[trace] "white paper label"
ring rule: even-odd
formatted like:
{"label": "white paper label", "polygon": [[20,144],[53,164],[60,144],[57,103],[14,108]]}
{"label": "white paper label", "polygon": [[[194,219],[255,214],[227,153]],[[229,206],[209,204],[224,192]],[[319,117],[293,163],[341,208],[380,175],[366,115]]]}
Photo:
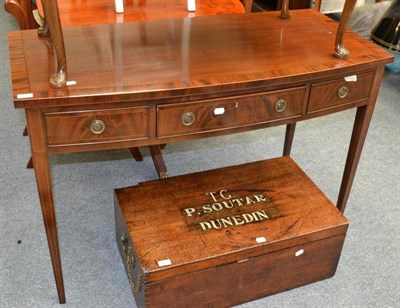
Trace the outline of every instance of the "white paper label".
{"label": "white paper label", "polygon": [[260,237],[256,238],[256,240],[257,243],[262,243],[266,242],[266,238],[264,237]]}
{"label": "white paper label", "polygon": [[350,82],[356,82],[357,80],[357,75],[354,75],[350,76],[344,77],[345,81]]}
{"label": "white paper label", "polygon": [[123,23],[124,21],[124,14],[117,14],[116,17],[116,23]]}
{"label": "white paper label", "polygon": [[195,0],[187,0],[188,10],[189,12],[193,12],[196,11],[196,4]]}
{"label": "white paper label", "polygon": [[172,264],[172,263],[170,259],[164,259],[166,260],[161,260],[157,262],[159,267],[168,266]]}
{"label": "white paper label", "polygon": [[302,249],[298,250],[295,254],[296,258],[297,257],[303,254],[305,252],[303,251],[305,250]]}
{"label": "white paper label", "polygon": [[71,81],[67,81],[66,84],[68,86],[76,85],[76,81],[72,80]]}
{"label": "white paper label", "polygon": [[123,0],[115,0],[115,7],[116,13],[123,13],[124,11],[124,5]]}
{"label": "white paper label", "polygon": [[214,115],[220,115],[224,114],[225,110],[225,108],[223,107],[218,107],[214,109]]}
{"label": "white paper label", "polygon": [[17,94],[17,98],[20,99],[29,98],[33,98],[33,93],[24,93],[22,94]]}

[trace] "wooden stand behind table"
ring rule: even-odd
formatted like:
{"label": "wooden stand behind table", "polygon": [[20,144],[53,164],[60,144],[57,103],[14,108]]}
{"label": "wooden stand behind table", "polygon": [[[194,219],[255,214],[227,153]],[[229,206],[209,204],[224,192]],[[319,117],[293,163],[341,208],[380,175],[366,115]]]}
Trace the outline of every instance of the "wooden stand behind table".
{"label": "wooden stand behind table", "polygon": [[[79,2],[68,0],[58,1],[60,20],[63,27],[70,26],[82,26],[98,24],[120,23],[137,21],[142,20],[149,20],[206,16],[232,14],[241,14],[250,11],[252,0],[243,0],[243,5],[240,0],[203,0],[197,3],[196,12],[188,12],[186,1],[180,1],[176,2],[172,1],[148,0],[143,2],[124,1],[124,13],[119,14],[115,12],[115,5],[113,1],[105,0],[91,0],[83,2]],[[39,27],[34,18],[34,14],[39,19],[38,11],[43,12],[39,1],[39,8],[28,0],[7,0],[4,5],[6,10],[16,18],[21,30],[30,29],[35,29]],[[156,171],[160,178],[168,177],[168,172],[163,159],[161,150],[163,146],[155,145],[150,147],[150,151]],[[138,161],[144,160],[138,148],[134,147],[129,149],[133,157]],[[41,20],[41,26],[38,31],[41,34],[48,34],[47,28],[43,24],[45,20]],[[33,163],[31,158],[27,164],[27,168],[33,168]],[[27,136],[27,129],[25,128],[23,135]]]}
{"label": "wooden stand behind table", "polygon": [[385,64],[392,61],[391,55],[347,30],[346,39],[352,56],[347,60],[334,58],[332,48],[335,41],[336,23],[314,10],[293,11],[293,18],[288,20],[279,19],[277,12],[139,22],[135,23],[65,28],[64,33],[71,80],[77,84],[58,89],[49,88],[48,77],[57,65],[57,59],[49,39],[37,37],[36,31],[10,32],[9,39],[13,93],[15,108],[25,108],[37,184],[60,303],[65,301],[48,154],[126,148],[183,141],[288,124],[283,155],[290,155],[296,122],[330,114],[351,108],[358,108],[337,206],[343,212],[347,201],[378,93]]}
{"label": "wooden stand behind table", "polygon": [[[104,0],[88,0],[84,1],[62,0],[57,0],[60,16],[61,26],[71,26],[101,24],[128,22],[143,20],[150,20],[168,18],[182,18],[198,16],[203,16],[227,14],[234,14],[246,12],[250,12],[252,0],[220,0],[216,1],[210,0],[203,0],[197,3],[196,12],[187,12],[187,3],[184,1],[168,1],[152,0],[140,1],[124,0],[124,13],[120,14],[116,14],[114,1]],[[40,26],[35,18],[43,15],[42,5],[38,2],[39,8],[29,0],[5,0],[4,6],[5,10],[15,17],[21,30],[31,29],[35,29]]]}

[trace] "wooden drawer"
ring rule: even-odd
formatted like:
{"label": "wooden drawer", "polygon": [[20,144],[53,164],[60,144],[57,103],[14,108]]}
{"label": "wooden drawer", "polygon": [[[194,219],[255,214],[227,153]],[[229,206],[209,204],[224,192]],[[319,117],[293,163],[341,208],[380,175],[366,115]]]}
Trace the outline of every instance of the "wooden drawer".
{"label": "wooden drawer", "polygon": [[164,137],[198,133],[256,124],[280,119],[298,116],[302,114],[303,105],[306,91],[306,87],[299,87],[286,90],[263,93],[219,99],[180,104],[171,104],[158,106],[157,111],[157,131],[158,137]]}
{"label": "wooden drawer", "polygon": [[133,108],[123,108],[107,110],[99,110],[78,112],[67,112],[45,113],[44,118],[48,145],[106,142],[148,138],[148,107],[135,107]]}
{"label": "wooden drawer", "polygon": [[330,81],[313,84],[311,87],[310,97],[307,112],[312,112],[330,108],[347,104],[353,103],[359,100],[366,99],[369,97],[372,86],[374,76],[373,72],[358,75],[354,75],[351,77],[357,76],[357,81],[346,81],[350,76]]}

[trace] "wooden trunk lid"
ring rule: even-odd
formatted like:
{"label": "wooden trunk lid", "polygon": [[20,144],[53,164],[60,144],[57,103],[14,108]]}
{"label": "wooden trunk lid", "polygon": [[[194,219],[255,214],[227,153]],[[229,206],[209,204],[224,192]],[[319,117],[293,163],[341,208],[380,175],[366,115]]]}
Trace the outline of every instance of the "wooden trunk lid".
{"label": "wooden trunk lid", "polygon": [[152,282],[229,263],[236,262],[268,253],[345,233],[348,225],[348,221],[290,157],[274,159],[142,183],[136,186],[116,190],[116,197],[121,209],[147,281]]}

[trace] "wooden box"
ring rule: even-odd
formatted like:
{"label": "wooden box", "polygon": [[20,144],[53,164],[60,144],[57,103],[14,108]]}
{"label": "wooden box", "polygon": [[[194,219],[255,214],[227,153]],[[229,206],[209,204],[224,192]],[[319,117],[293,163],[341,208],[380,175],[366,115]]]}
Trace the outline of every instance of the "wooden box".
{"label": "wooden box", "polygon": [[245,302],[317,281],[333,276],[336,270],[348,225],[348,221],[297,165],[290,157],[269,160],[142,183],[134,187],[119,189],[115,191],[116,233],[118,245],[138,307],[225,307]]}

